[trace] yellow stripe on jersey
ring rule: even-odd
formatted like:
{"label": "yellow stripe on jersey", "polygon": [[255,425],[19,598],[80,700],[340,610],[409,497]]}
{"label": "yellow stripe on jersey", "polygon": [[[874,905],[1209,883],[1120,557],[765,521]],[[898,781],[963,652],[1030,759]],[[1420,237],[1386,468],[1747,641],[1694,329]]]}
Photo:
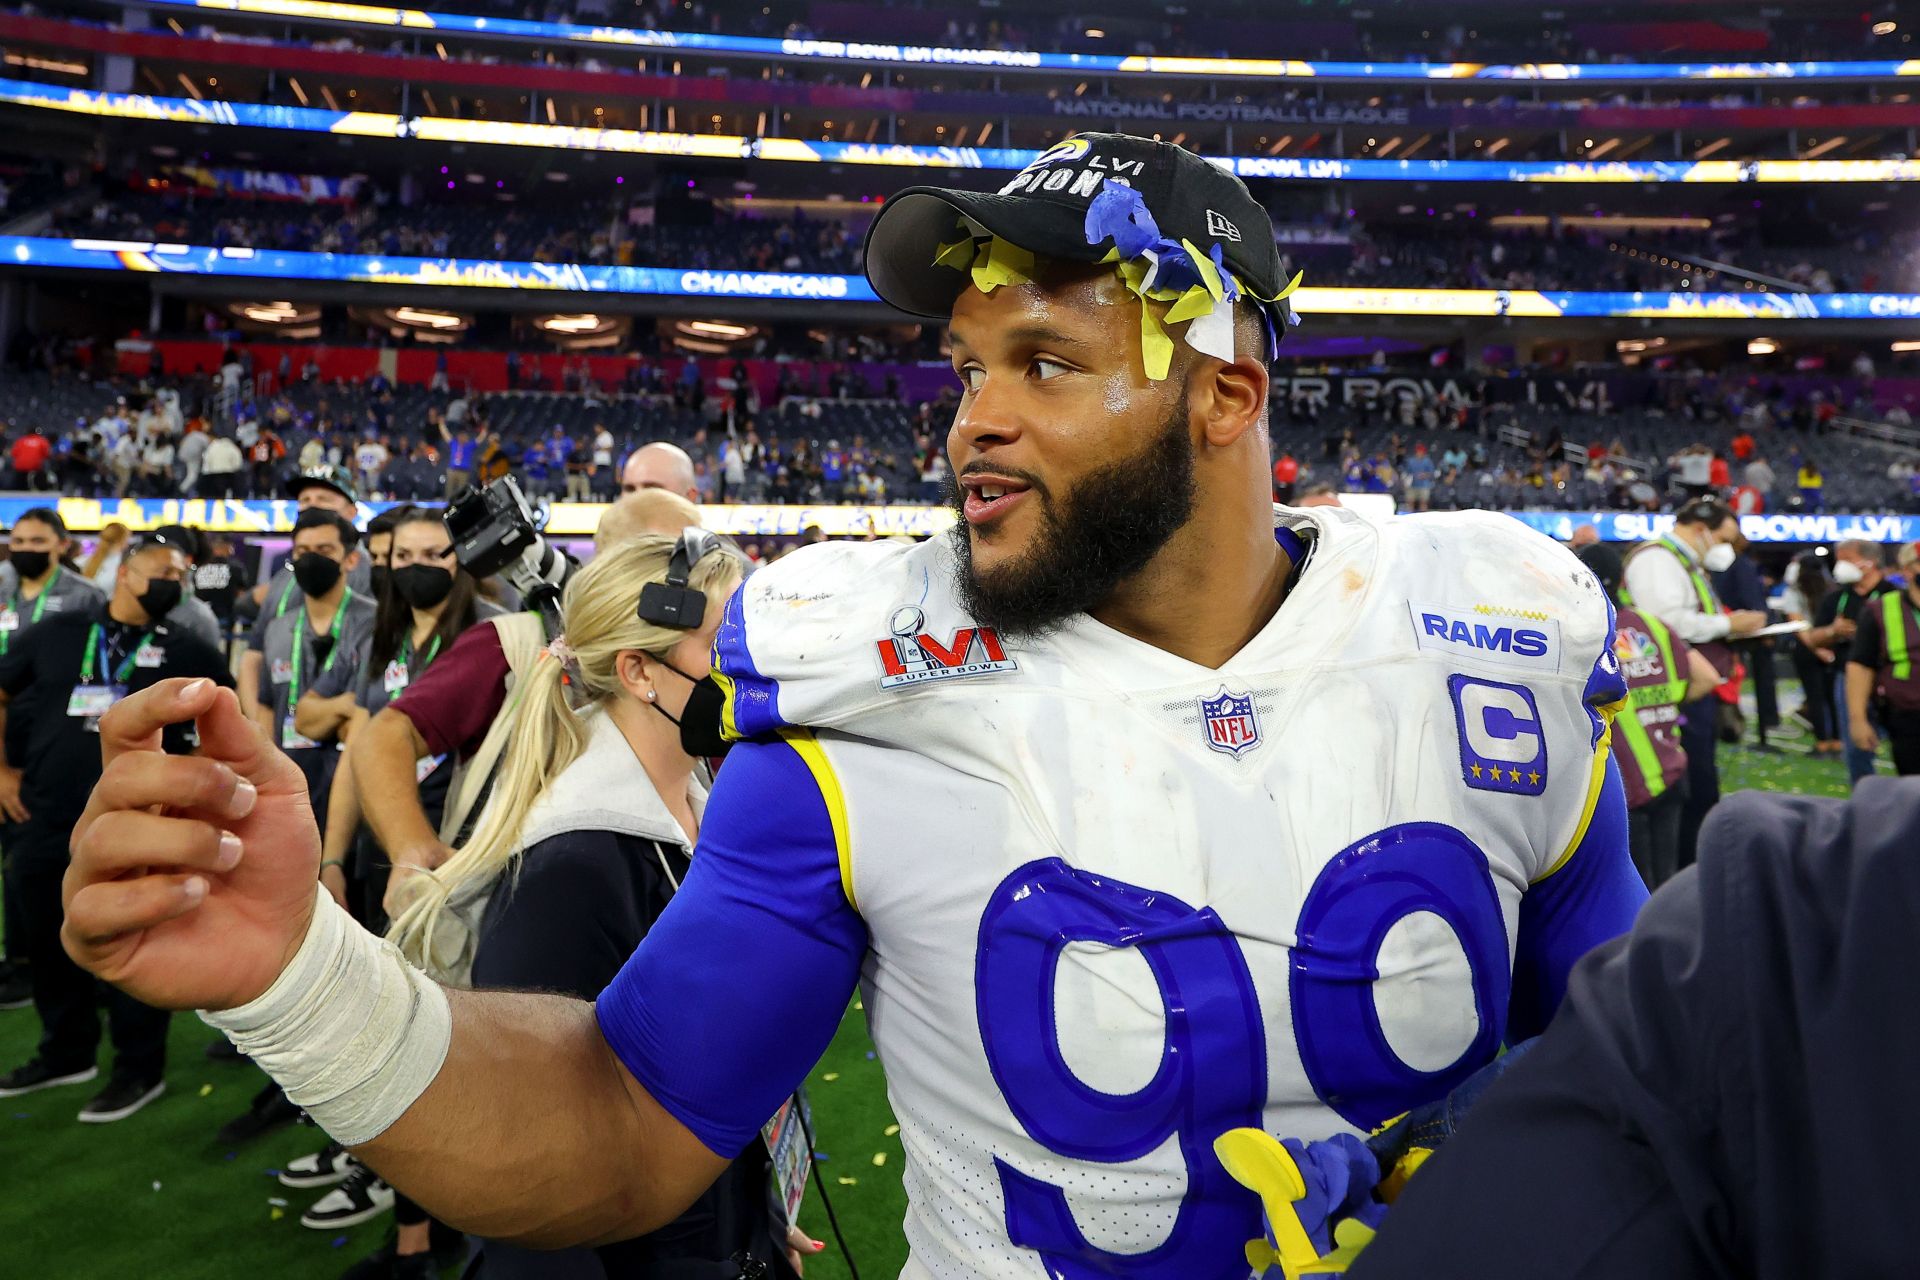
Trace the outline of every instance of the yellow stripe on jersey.
{"label": "yellow stripe on jersey", "polygon": [[710,669],[711,678],[721,691],[723,698],[720,727],[722,738],[729,742],[741,741],[743,737],[738,728],[735,709],[736,692],[733,680],[722,672],[716,660]]}
{"label": "yellow stripe on jersey", "polygon": [[1538,884],[1553,875],[1566,865],[1583,841],[1590,827],[1604,783],[1610,758],[1610,745],[1614,717],[1625,704],[1623,700],[1596,707],[1602,721],[1602,731],[1596,746],[1590,779],[1581,815],[1572,837],[1563,851],[1548,869],[1529,883]]}
{"label": "yellow stripe on jersey", "polygon": [[845,797],[831,763],[811,731],[800,728],[781,728],[778,735],[793,748],[811,772],[827,808],[836,847],[843,893],[849,905],[859,911],[854,892],[850,845]]}

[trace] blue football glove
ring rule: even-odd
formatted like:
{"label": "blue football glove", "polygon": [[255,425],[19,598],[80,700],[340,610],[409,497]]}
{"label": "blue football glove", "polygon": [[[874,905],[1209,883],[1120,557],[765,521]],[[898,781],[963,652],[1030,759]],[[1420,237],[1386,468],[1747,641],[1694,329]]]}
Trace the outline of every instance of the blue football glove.
{"label": "blue football glove", "polygon": [[1235,1129],[1214,1142],[1215,1153],[1231,1176],[1261,1196],[1266,1220],[1265,1238],[1247,1242],[1247,1259],[1256,1272],[1290,1279],[1343,1274],[1371,1239],[1407,1179],[1452,1134],[1487,1087],[1531,1047],[1530,1041],[1514,1048],[1461,1083],[1449,1095],[1390,1120],[1363,1140],[1347,1133],[1314,1142],[1278,1138],[1257,1129]]}

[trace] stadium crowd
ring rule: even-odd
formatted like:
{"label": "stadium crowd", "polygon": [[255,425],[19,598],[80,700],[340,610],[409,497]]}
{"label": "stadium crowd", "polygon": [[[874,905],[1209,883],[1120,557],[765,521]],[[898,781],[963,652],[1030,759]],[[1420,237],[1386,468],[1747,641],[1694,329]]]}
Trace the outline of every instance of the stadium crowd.
{"label": "stadium crowd", "polygon": [[[817,219],[770,198],[764,208],[699,206],[704,225],[663,224],[652,202],[615,197],[522,205],[461,181],[450,195],[408,180],[396,190],[355,177],[341,178],[342,200],[317,202],[235,193],[196,184],[192,170],[160,170],[112,176],[96,199],[55,219],[48,234],[229,247],[539,262],[857,274],[869,214]],[[1904,291],[1920,287],[1920,243],[1912,232],[1882,232],[1866,225],[1831,244],[1776,244],[1756,225],[1734,223],[1706,231],[1622,232],[1550,222],[1536,227],[1497,226],[1450,211],[1443,222],[1370,224],[1350,213],[1344,220],[1309,219],[1298,226],[1330,233],[1322,243],[1288,244],[1287,264],[1316,284],[1406,288],[1470,288],[1621,291],[1758,287],[1787,292]]]}
{"label": "stadium crowd", "polygon": [[[16,373],[0,381],[0,436],[15,488],[91,496],[276,497],[291,478],[319,466],[339,467],[365,499],[439,500],[464,483],[512,474],[533,498],[597,502],[614,496],[620,464],[646,440],[670,440],[690,454],[699,501],[790,504],[938,502],[945,478],[942,425],[952,414],[954,391],[911,405],[837,372],[813,388],[783,381],[764,405],[741,367],[723,360],[645,361],[622,387],[600,387],[582,364],[568,366],[559,388],[525,387],[487,394],[371,378],[359,384],[331,383],[283,369],[269,391],[248,395],[250,353],[237,347],[219,376],[87,379],[69,371]],[[1838,379],[1796,400],[1760,376],[1669,377],[1647,403],[1616,406],[1569,392],[1558,402],[1514,403],[1451,390],[1375,392],[1339,404],[1298,392],[1275,395],[1276,490],[1282,497],[1317,486],[1394,496],[1409,508],[1667,511],[1711,486],[1744,512],[1920,511],[1920,481],[1907,451],[1839,431],[1844,414],[1873,414],[1862,384]]]}

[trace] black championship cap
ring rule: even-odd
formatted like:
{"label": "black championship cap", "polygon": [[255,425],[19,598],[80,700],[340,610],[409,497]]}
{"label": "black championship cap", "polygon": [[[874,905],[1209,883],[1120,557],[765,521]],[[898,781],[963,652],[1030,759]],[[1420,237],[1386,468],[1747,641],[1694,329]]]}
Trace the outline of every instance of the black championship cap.
{"label": "black championship cap", "polygon": [[1205,255],[1217,244],[1229,271],[1259,298],[1275,297],[1285,284],[1269,215],[1237,176],[1182,147],[1123,134],[1085,133],[1051,147],[995,194],[926,186],[912,186],[886,200],[865,241],[866,274],[881,299],[910,314],[945,319],[968,280],[967,274],[934,263],[938,248],[962,235],[960,215],[986,233],[1043,257],[1090,264],[1102,260],[1115,245],[1110,235],[1089,243],[1086,221],[1090,204],[1109,182],[1123,183],[1138,192],[1164,239],[1189,241]]}

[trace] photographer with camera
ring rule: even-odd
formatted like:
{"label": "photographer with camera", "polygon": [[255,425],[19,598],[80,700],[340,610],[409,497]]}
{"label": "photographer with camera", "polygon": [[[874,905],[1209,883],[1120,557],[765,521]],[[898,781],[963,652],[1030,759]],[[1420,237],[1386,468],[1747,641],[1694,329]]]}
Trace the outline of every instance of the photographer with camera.
{"label": "photographer with camera", "polygon": [[[415,678],[403,694],[373,716],[354,749],[352,766],[364,818],[395,870],[433,869],[443,863],[472,815],[508,739],[501,711],[510,689],[531,670],[545,637],[538,620],[527,613],[495,618],[462,634],[437,660],[431,672]],[[523,545],[533,532],[532,515],[509,480],[488,487],[497,496],[490,508],[449,509],[449,523],[475,532],[464,540],[481,552],[478,563],[463,553],[462,566],[476,576],[499,569],[500,549]],[[623,497],[604,514],[594,543],[599,554],[628,537],[647,532],[671,536],[698,520],[698,510],[673,493],[649,489]],[[410,774],[421,761],[442,756],[455,763],[442,813],[430,815]],[[397,916],[410,874],[399,874],[389,881],[384,901],[389,914]],[[544,582],[521,571],[513,585],[534,594]],[[530,547],[521,556],[548,562]]]}
{"label": "photographer with camera", "polygon": [[[507,715],[510,742],[492,795],[474,835],[423,886],[389,934],[416,965],[448,980],[567,992],[591,999],[611,980],[669,901],[687,871],[707,792],[681,732],[697,687],[709,683],[708,656],[724,600],[742,580],[744,563],[713,535],[690,528],[677,539],[648,535],[612,547],[576,575],[565,594],[565,633],[548,643]],[[487,1280],[582,1280],[667,1273],[717,1279],[740,1275],[750,1257],[769,1267],[786,1245],[767,1208],[764,1149],[754,1146],[681,1219],[650,1235],[603,1246],[548,1253],[483,1241],[479,1274]]]}

